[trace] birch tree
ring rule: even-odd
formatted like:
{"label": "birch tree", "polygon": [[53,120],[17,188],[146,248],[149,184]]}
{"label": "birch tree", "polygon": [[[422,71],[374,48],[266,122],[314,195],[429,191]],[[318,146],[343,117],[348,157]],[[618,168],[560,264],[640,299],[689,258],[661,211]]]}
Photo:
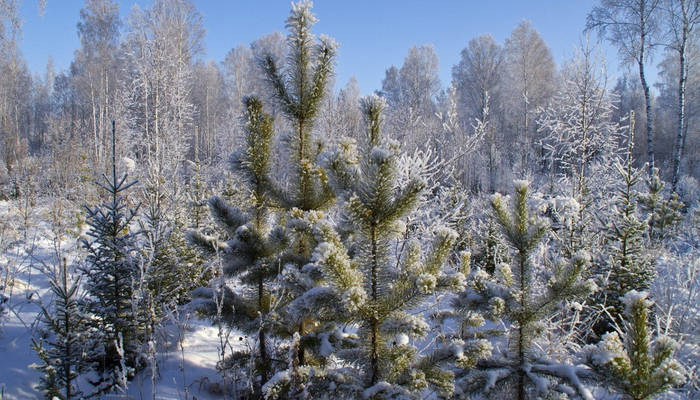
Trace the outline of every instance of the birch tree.
{"label": "birch tree", "polygon": [[587,18],[587,30],[596,30],[612,44],[617,47],[622,65],[626,66],[637,65],[639,77],[644,95],[646,116],[646,155],[650,177],[652,170],[655,166],[652,102],[650,87],[647,81],[646,66],[659,40],[660,31],[659,16],[662,0],[601,0],[599,4],[592,9]]}
{"label": "birch tree", "polygon": [[197,62],[193,68],[193,87],[191,99],[197,111],[193,117],[193,123],[195,131],[191,142],[193,147],[187,156],[197,164],[201,161],[211,163],[215,157],[220,157],[227,151],[219,147],[225,140],[218,140],[226,133],[222,130],[228,110],[229,100],[226,96],[226,88],[222,72],[216,62],[212,60],[205,62]]}
{"label": "birch tree", "polygon": [[[32,92],[27,84],[30,78],[26,64],[19,49],[22,36],[22,20],[19,10],[22,0],[1,0],[0,5],[0,141],[3,151],[4,168],[10,176],[19,166],[20,161],[28,154],[28,135],[25,124],[23,124],[23,115],[28,107],[27,97]],[[41,0],[38,4],[41,10],[45,1]]]}
{"label": "birch tree", "polygon": [[190,98],[192,87],[192,63],[203,50],[203,40],[205,33],[202,14],[197,11],[193,3],[187,0],[159,0],[146,10],[134,7],[128,21],[128,33],[125,45],[129,71],[124,82],[135,101],[131,106],[131,129],[144,140],[141,148],[136,148],[136,153],[153,168],[163,173],[174,186],[177,182],[176,173],[188,150],[188,139],[194,136],[193,118],[194,107]]}
{"label": "birch tree", "polygon": [[547,136],[542,140],[548,152],[553,172],[565,178],[565,186],[571,190],[567,195],[575,199],[583,205],[589,203],[588,197],[601,198],[606,187],[611,187],[601,175],[606,177],[610,162],[614,160],[621,134],[619,124],[612,121],[616,97],[609,92],[604,62],[601,53],[586,43],[577,48],[572,59],[565,63],[562,73],[564,82],[552,105],[548,107],[539,120],[541,132]]}
{"label": "birch tree", "polygon": [[119,14],[119,4],[111,0],[87,0],[84,7],[80,11],[80,21],[77,26],[81,47],[76,53],[71,75],[72,81],[81,98],[85,99],[87,109],[88,121],[84,124],[89,127],[92,145],[92,159],[96,170],[105,170],[107,160],[106,153],[109,149],[109,132],[111,121],[114,116],[112,103],[116,102],[116,91],[119,81],[117,66],[117,62],[119,47],[120,31],[122,24]]}
{"label": "birch tree", "polygon": [[467,47],[462,50],[460,62],[452,68],[453,85],[455,85],[460,123],[463,127],[474,127],[475,133],[479,127],[485,135],[480,144],[483,150],[467,157],[472,160],[472,169],[481,164],[479,157],[485,158],[488,181],[488,190],[493,193],[496,189],[498,172],[502,169],[501,161],[502,151],[499,142],[504,140],[502,129],[502,104],[505,81],[504,75],[505,71],[504,48],[490,35],[483,35],[470,41]]}
{"label": "birch tree", "polygon": [[[405,144],[406,151],[410,152],[432,141],[431,134],[439,129],[440,120],[434,116],[437,110],[436,100],[441,88],[439,76],[439,59],[432,45],[411,47],[400,69],[393,66],[386,71],[382,84],[382,94],[387,100],[388,105],[387,114],[387,130],[390,135]],[[434,147],[437,143],[431,143]]]}
{"label": "birch tree", "polygon": [[684,146],[687,120],[686,113],[686,90],[689,73],[690,63],[688,58],[690,41],[700,23],[700,1],[694,0],[665,0],[662,5],[664,26],[664,32],[667,37],[668,47],[677,53],[678,60],[677,115],[676,135],[671,179],[672,191],[676,191],[679,179]]}
{"label": "birch tree", "polygon": [[460,62],[452,68],[452,78],[456,87],[461,113],[461,120],[463,124],[472,124],[476,118],[485,121],[485,110],[489,109],[493,112],[499,108],[503,88],[504,60],[504,51],[502,45],[496,42],[492,35],[488,34],[471,40],[468,45],[461,52]]}
{"label": "birch tree", "polygon": [[540,108],[546,107],[547,103],[555,92],[555,64],[550,50],[539,34],[528,21],[522,21],[512,32],[509,38],[505,42],[505,59],[507,74],[507,89],[506,95],[509,100],[506,109],[509,134],[515,136],[509,141],[513,144],[512,155],[521,173],[528,171],[537,163],[541,161],[543,154],[543,149],[538,146],[536,119],[536,114]]}

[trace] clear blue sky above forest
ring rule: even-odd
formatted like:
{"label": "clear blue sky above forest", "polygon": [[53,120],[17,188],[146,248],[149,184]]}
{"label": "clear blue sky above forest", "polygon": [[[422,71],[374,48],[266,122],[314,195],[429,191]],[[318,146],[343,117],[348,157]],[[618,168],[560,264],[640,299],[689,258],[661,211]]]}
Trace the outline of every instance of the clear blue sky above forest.
{"label": "clear blue sky above forest", "polygon": [[[460,52],[471,39],[490,32],[498,42],[502,43],[522,19],[529,20],[550,47],[558,65],[571,56],[575,45],[579,43],[588,13],[597,2],[593,0],[490,0],[316,0],[313,7],[319,21],[313,33],[332,36],[341,44],[337,70],[337,85],[342,88],[354,74],[364,95],[380,88],[385,70],[392,65],[400,66],[412,45],[433,44],[440,59],[440,75],[443,87],[449,85],[452,67],[460,60]],[[239,44],[248,44],[265,34],[277,31],[285,32],[284,27],[291,5],[290,0],[196,0],[196,6],[204,15],[204,23],[208,31],[205,41],[207,52],[204,58],[222,61],[229,50]],[[22,49],[32,71],[43,75],[49,55],[53,57],[56,71],[68,68],[79,43],[76,27],[84,0],[48,0],[43,18],[36,13],[37,0],[23,0],[22,15],[25,20]],[[125,21],[134,3],[144,8],[152,4],[152,0],[119,0],[121,14]],[[608,64],[616,66],[615,51],[607,50]],[[609,71],[617,75],[616,67]]]}

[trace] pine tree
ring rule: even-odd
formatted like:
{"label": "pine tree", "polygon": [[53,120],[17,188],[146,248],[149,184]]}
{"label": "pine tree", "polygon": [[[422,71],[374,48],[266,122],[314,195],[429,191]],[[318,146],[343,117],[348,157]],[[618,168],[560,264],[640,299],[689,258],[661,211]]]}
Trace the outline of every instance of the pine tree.
{"label": "pine tree", "polygon": [[580,251],[570,258],[549,254],[545,257],[536,255],[540,252],[551,252],[546,243],[550,234],[550,227],[543,219],[533,215],[528,204],[530,199],[529,184],[525,181],[516,181],[511,213],[501,194],[493,195],[491,202],[494,216],[510,248],[510,263],[500,263],[492,274],[478,268],[469,276],[469,287],[453,301],[454,310],[470,321],[488,320],[505,323],[508,328],[507,345],[486,360],[477,363],[476,369],[463,371],[456,383],[467,397],[479,392],[488,398],[532,399],[538,396],[545,396],[557,391],[575,393],[585,398],[592,398],[580,378],[585,372],[570,365],[564,366],[549,358],[547,352],[537,350],[536,342],[543,340],[543,333],[547,330],[544,323],[557,313],[561,303],[588,295],[592,292],[592,283],[585,280],[591,257],[586,251]]}
{"label": "pine tree", "polygon": [[103,176],[104,183],[97,182],[98,186],[106,190],[110,201],[93,208],[86,206],[88,224],[91,229],[86,233],[93,240],[87,239],[83,240],[83,245],[88,252],[82,271],[87,278],[86,289],[89,295],[89,310],[97,326],[104,336],[102,342],[103,352],[100,361],[101,382],[95,382],[101,387],[108,389],[118,384],[113,369],[120,364],[123,358],[118,351],[118,343],[122,341],[127,365],[132,369],[142,362],[138,359],[140,340],[140,332],[139,319],[133,303],[133,288],[140,279],[141,266],[144,261],[137,242],[141,232],[129,230],[139,208],[129,209],[123,196],[124,192],[138,182],[127,183],[128,174],[117,177],[115,142],[117,137],[113,123],[112,177]]}
{"label": "pine tree", "polygon": [[[244,125],[247,147],[231,156],[232,169],[240,176],[247,187],[250,199],[246,206],[232,207],[219,197],[213,197],[208,201],[212,215],[219,228],[225,233],[227,241],[220,243],[193,230],[189,233],[188,240],[211,254],[218,252],[224,263],[223,271],[227,278],[239,278],[245,290],[236,294],[230,287],[220,288],[217,296],[225,302],[223,309],[228,311],[222,317],[225,323],[250,335],[257,334],[258,353],[254,355],[259,376],[258,391],[270,377],[273,349],[269,347],[272,333],[280,328],[275,323],[274,294],[271,287],[279,272],[277,260],[279,254],[287,245],[287,236],[283,226],[277,225],[272,210],[273,203],[269,195],[270,185],[271,148],[273,137],[273,119],[263,111],[263,104],[259,99],[253,97],[244,99],[245,110]],[[215,314],[211,298],[198,298],[199,306],[209,306],[210,317]]]}
{"label": "pine tree", "polygon": [[[431,244],[421,243],[417,237],[405,237],[406,229],[403,219],[421,204],[426,184],[421,176],[411,176],[406,184],[400,184],[397,162],[399,151],[397,142],[382,139],[379,129],[384,102],[377,95],[362,100],[362,109],[368,124],[366,146],[360,157],[352,144],[328,155],[329,178],[342,198],[343,213],[337,226],[326,220],[317,223],[315,230],[320,242],[314,252],[314,262],[304,268],[320,274],[319,286],[300,297],[291,307],[300,303],[311,311],[332,316],[336,324],[356,326],[356,334],[348,335],[339,330],[324,332],[321,353],[330,359],[325,368],[296,368],[277,375],[266,387],[266,395],[275,398],[296,398],[302,391],[295,380],[303,382],[303,391],[313,397],[331,393],[333,398],[418,398],[422,390],[430,387],[446,397],[452,394],[452,373],[440,367],[459,353],[463,359],[469,357],[460,342],[425,356],[409,340],[425,337],[429,327],[423,316],[411,312],[426,298],[438,292],[458,288],[464,277],[460,274],[446,275],[442,269],[457,238],[455,232],[449,228],[438,229]],[[396,247],[404,249],[397,254]]]}
{"label": "pine tree", "polygon": [[65,258],[57,274],[48,275],[51,292],[54,297],[54,306],[50,308],[42,305],[41,321],[49,332],[45,339],[33,340],[32,346],[44,364],[31,366],[32,368],[44,373],[38,388],[44,392],[46,399],[57,399],[66,400],[82,398],[83,393],[77,389],[74,383],[80,372],[84,372],[89,366],[89,358],[85,355],[90,353],[91,334],[90,325],[90,315],[86,312],[84,298],[80,290],[81,283],[80,278],[72,279],[69,274]]}
{"label": "pine tree", "polygon": [[333,198],[332,190],[325,180],[323,171],[316,163],[320,144],[312,138],[312,132],[316,117],[322,106],[322,101],[327,92],[330,79],[334,74],[333,69],[337,52],[337,44],[329,37],[321,35],[318,42],[310,30],[317,21],[311,10],[313,3],[307,0],[297,3],[293,3],[290,15],[286,22],[286,28],[290,31],[287,40],[289,53],[284,63],[269,49],[263,48],[258,61],[262,68],[266,79],[273,93],[276,105],[281,109],[291,126],[292,132],[288,138],[291,156],[292,180],[290,193],[277,193],[278,200],[282,200],[287,209],[297,208],[303,211],[317,210],[329,205]]}
{"label": "pine tree", "polygon": [[[272,48],[258,47],[256,56],[272,95],[271,109],[281,110],[290,129],[283,142],[287,147],[283,153],[290,157],[277,162],[290,176],[282,176],[286,184],[277,184],[270,172],[272,161],[273,120],[263,112],[263,104],[259,99],[247,98],[245,123],[247,147],[232,157],[233,172],[239,175],[251,194],[249,207],[231,207],[218,197],[210,199],[210,208],[215,221],[228,237],[225,245],[198,233],[191,233],[188,240],[210,250],[210,255],[221,254],[225,263],[224,274],[241,278],[241,283],[250,289],[242,296],[226,287],[222,288],[217,296],[234,305],[232,315],[225,316],[229,325],[250,333],[257,332],[259,349],[255,355],[261,384],[265,383],[277,367],[271,364],[273,350],[268,342],[274,337],[289,339],[296,333],[300,336],[295,365],[306,365],[306,348],[314,337],[315,315],[288,312],[287,306],[302,294],[314,287],[314,279],[301,269],[309,262],[316,243],[312,227],[324,214],[320,211],[333,205],[334,194],[323,171],[315,161],[323,148],[322,143],[313,137],[312,132],[332,75],[337,44],[331,39],[322,35],[318,41],[310,31],[316,21],[310,0],[293,4],[286,26],[290,32],[287,38],[288,52],[283,61]],[[212,301],[197,300],[213,307]]]}
{"label": "pine tree", "polygon": [[[310,32],[317,19],[311,11],[313,2],[305,0],[294,4],[286,23],[288,52],[285,60],[279,60],[272,49],[262,48],[257,58],[273,96],[274,106],[281,111],[291,129],[285,138],[289,160],[282,161],[279,165],[286,165],[291,171],[286,185],[268,185],[268,195],[287,213],[281,218],[290,236],[290,242],[280,262],[284,269],[282,283],[287,294],[284,304],[288,304],[315,286],[314,278],[303,271],[303,266],[309,263],[316,244],[312,227],[323,216],[322,212],[331,206],[335,197],[324,170],[316,162],[323,149],[323,143],[312,135],[315,122],[329,88],[337,53],[337,43],[323,34],[318,39]],[[285,321],[290,338],[295,332],[300,334],[300,342],[298,356],[300,365],[306,364],[306,348],[315,336],[313,328],[316,324],[316,316],[312,314],[286,313],[283,309],[280,315]]]}
{"label": "pine tree", "polygon": [[[486,221],[478,225],[477,229],[487,232],[482,236],[477,238],[477,252],[472,256],[470,253],[470,260],[474,265],[492,275],[496,271],[496,267],[503,262],[508,262],[508,258],[507,245],[503,237],[493,216],[488,216]],[[470,267],[467,263],[466,267]]]}
{"label": "pine tree", "polygon": [[607,333],[599,344],[586,346],[584,350],[588,365],[606,378],[604,384],[623,396],[624,399],[637,400],[653,399],[673,387],[681,385],[686,381],[686,369],[672,356],[678,345],[674,340],[665,336],[658,336],[654,338],[649,327],[649,311],[654,302],[647,299],[647,293],[632,290],[619,300],[625,305],[622,330]]}

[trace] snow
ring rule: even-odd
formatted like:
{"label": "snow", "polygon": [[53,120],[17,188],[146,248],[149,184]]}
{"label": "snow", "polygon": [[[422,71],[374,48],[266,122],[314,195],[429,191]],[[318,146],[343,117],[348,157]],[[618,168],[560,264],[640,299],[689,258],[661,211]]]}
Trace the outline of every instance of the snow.
{"label": "snow", "polygon": [[529,187],[530,183],[528,180],[514,180],[513,183],[514,188],[518,191],[527,189]]}
{"label": "snow", "polygon": [[125,171],[123,172],[129,173],[133,172],[136,168],[137,165],[135,160],[131,158],[127,157],[122,157],[119,162],[118,167],[120,171]]}
{"label": "snow", "polygon": [[449,240],[454,241],[455,241],[459,238],[459,234],[455,230],[448,227],[440,226],[437,231],[437,235],[440,236],[444,237]]}
{"label": "snow", "polygon": [[537,393],[541,395],[546,395],[549,391],[550,382],[547,378],[536,375],[527,370],[526,372],[529,379],[534,383]]}
{"label": "snow", "polygon": [[[177,343],[172,343],[169,349],[162,349],[157,356],[160,377],[156,382],[156,399],[173,399],[184,398],[186,393],[194,395],[199,399],[206,399],[221,398],[213,393],[207,393],[207,388],[221,381],[221,377],[216,373],[216,365],[219,359],[218,352],[219,344],[218,329],[206,321],[192,320],[187,323],[188,325],[181,348]],[[147,370],[141,373],[131,384],[126,393],[138,398],[140,393],[145,393],[149,398],[152,393],[151,377]],[[241,347],[238,341],[233,341],[234,346]],[[178,328],[170,325],[171,330]]]}
{"label": "snow", "polygon": [[264,386],[262,391],[266,394],[264,398],[269,398],[273,397],[276,393],[276,385],[282,382],[287,381],[291,378],[287,370],[277,372]]}
{"label": "snow", "polygon": [[[0,321],[0,352],[4,362],[0,363],[0,393],[4,393],[2,399],[36,399],[43,398],[42,394],[34,388],[38,384],[41,373],[27,367],[40,361],[31,349],[31,340],[36,331],[35,320],[40,311],[38,300],[45,298],[49,286],[45,276],[32,264],[39,266],[50,261],[50,241],[45,237],[38,236],[36,232],[41,229],[47,229],[47,223],[26,230],[26,240],[21,239],[13,244],[10,244],[0,263],[0,271],[3,272],[0,283],[0,287],[7,299],[5,306],[8,312]],[[0,204],[0,216],[10,216],[11,203],[3,200]]]}
{"label": "snow", "polygon": [[342,301],[343,305],[347,310],[351,312],[355,312],[359,310],[366,302],[368,297],[364,289],[360,286],[353,286],[344,292],[342,296]]}
{"label": "snow", "polygon": [[[40,312],[40,304],[48,305],[52,302],[49,281],[44,272],[52,270],[58,263],[55,249],[60,248],[69,265],[81,252],[78,235],[61,235],[55,240],[50,224],[43,214],[46,204],[39,204],[35,213],[36,221],[28,231],[27,240],[19,240],[9,246],[0,258],[0,294],[7,296],[7,314],[0,317],[0,371],[0,400],[39,400],[44,398],[42,393],[34,388],[39,384],[42,373],[28,367],[42,362],[31,348],[32,339],[40,334],[37,318]],[[179,324],[171,322],[166,325],[170,342],[158,344],[157,360],[159,373],[155,389],[155,400],[178,399],[189,397],[204,400],[221,398],[221,394],[211,393],[207,389],[215,389],[222,379],[217,372],[220,342],[218,335],[218,329],[205,320],[188,319],[184,314]],[[124,393],[102,396],[103,399],[118,398],[152,398],[153,390],[151,383],[150,369],[146,368],[133,379]],[[237,350],[249,345],[246,340],[235,340],[238,336],[234,335],[230,348]],[[6,216],[11,209],[10,202],[0,200],[0,216]],[[88,392],[84,378],[79,384],[79,388]],[[177,342],[181,333],[183,338],[182,345]]]}
{"label": "snow", "polygon": [[626,305],[628,309],[634,305],[635,303],[642,302],[647,308],[652,306],[653,304],[652,300],[647,300],[648,292],[639,292],[635,290],[628,291],[623,297],[620,297],[621,302]]}
{"label": "snow", "polygon": [[324,357],[328,357],[329,356],[333,353],[334,349],[333,345],[330,342],[328,338],[329,335],[326,333],[324,333],[320,335],[321,343],[319,354]]}
{"label": "snow", "polygon": [[432,293],[435,289],[437,284],[437,280],[435,276],[431,274],[425,273],[418,276],[416,280],[416,285],[418,289],[421,293],[428,294]]}
{"label": "snow", "polygon": [[390,391],[392,387],[389,383],[385,382],[378,382],[378,383],[371,387],[364,390],[363,393],[363,398],[368,399],[378,394],[383,391]]}
{"label": "snow", "polygon": [[573,365],[567,364],[551,364],[553,365],[539,366],[540,369],[550,372],[552,375],[564,378],[573,385],[575,386],[585,400],[594,400],[595,398],[588,388],[584,386],[576,372],[580,369]]}
{"label": "snow", "polygon": [[383,147],[376,146],[372,149],[371,154],[371,158],[373,162],[377,164],[381,164],[385,162],[394,155],[394,152],[390,149]]}
{"label": "snow", "polygon": [[[40,304],[48,305],[51,301],[48,280],[44,272],[49,271],[57,264],[56,248],[60,248],[71,264],[73,259],[80,259],[79,232],[64,234],[54,233],[46,211],[47,203],[39,204],[33,212],[31,226],[19,226],[14,203],[0,200],[0,218],[8,218],[14,213],[14,231],[0,239],[5,241],[0,253],[0,298],[5,298],[6,314],[0,316],[0,389],[0,399],[43,399],[43,394],[34,388],[39,384],[41,373],[27,367],[41,362],[31,348],[32,339],[40,334],[36,318],[40,311]],[[223,382],[217,371],[221,342],[218,329],[207,320],[196,320],[184,313],[179,319],[168,322],[165,328],[168,333],[156,341],[158,375],[153,388],[150,369],[143,370],[128,385],[125,392],[101,397],[105,399],[124,398],[145,398],[172,399],[196,398],[202,400],[222,398]],[[603,390],[582,383],[576,366],[564,364],[543,365],[537,364],[527,373],[541,394],[552,389],[571,394],[574,387],[587,400],[612,398]],[[392,334],[394,345],[408,345],[412,339],[418,348],[425,344],[427,353],[435,341],[436,334],[420,313],[416,315],[397,315],[381,327],[384,332]],[[610,333],[599,346],[591,346],[583,350],[594,352],[593,361],[598,364],[610,363],[621,350],[618,333]],[[353,286],[343,293],[337,293],[348,310],[356,311],[367,302],[367,294],[361,286]],[[674,361],[669,361],[661,367],[662,379],[683,382],[683,366]],[[399,388],[386,382],[381,382],[363,392],[365,398],[399,392]],[[244,336],[233,332],[227,352],[256,346]],[[319,351],[322,356],[332,356],[336,350],[329,334],[321,334]],[[428,273],[418,277],[416,283],[426,294],[435,290],[435,278]],[[630,304],[639,301],[650,302],[649,297],[659,300],[656,295],[633,291],[624,296],[623,302]],[[486,390],[492,388],[509,373],[505,369],[488,372]],[[456,359],[464,358],[470,349],[454,340],[450,349]],[[334,249],[329,245],[316,248],[316,261],[329,257]],[[306,293],[306,297],[324,297],[331,289],[324,287],[317,287]],[[494,312],[508,307],[504,298],[493,298],[491,302]],[[268,383],[268,388],[287,379],[289,374],[282,370]],[[490,339],[474,343],[490,353],[497,341]],[[588,251],[574,254],[576,260],[588,263],[593,257]],[[569,383],[555,386],[555,382],[540,375],[544,373],[552,377],[562,377]],[[210,298],[214,295],[211,289],[204,288],[197,291],[198,296]],[[472,276],[486,280],[489,276],[484,270],[476,269]],[[498,266],[498,274],[502,277],[509,275],[506,264]],[[468,320],[471,326],[483,326],[484,318],[478,315],[478,320]],[[675,263],[675,259],[660,259],[661,267]],[[559,209],[566,209],[565,199],[557,199]],[[573,302],[572,307],[580,312],[584,307],[581,303]],[[469,252],[462,252],[461,257],[466,260],[470,257]],[[83,380],[80,384],[85,392],[87,383]],[[245,233],[246,226],[241,226],[238,233]],[[694,306],[684,305],[690,310],[698,310]],[[470,294],[473,300],[481,297],[475,294]],[[505,339],[501,339],[501,347],[505,349]]]}
{"label": "snow", "polygon": [[499,370],[487,371],[487,378],[486,383],[484,386],[484,391],[487,392],[494,388],[497,382],[502,379],[506,377],[510,374],[508,370],[504,369],[497,369]]}
{"label": "snow", "polygon": [[408,335],[401,333],[400,333],[396,335],[394,340],[396,345],[399,346],[406,345],[409,343],[409,339]]}

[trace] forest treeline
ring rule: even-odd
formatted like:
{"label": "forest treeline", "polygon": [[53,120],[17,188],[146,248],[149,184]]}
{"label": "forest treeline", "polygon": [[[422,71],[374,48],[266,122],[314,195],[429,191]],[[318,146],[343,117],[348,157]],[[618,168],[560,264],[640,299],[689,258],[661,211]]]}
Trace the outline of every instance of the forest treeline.
{"label": "forest treeline", "polygon": [[[656,2],[605,2],[591,10],[586,31],[572,41],[573,56],[558,69],[549,48],[529,21],[522,21],[502,44],[487,34],[471,39],[462,50],[460,62],[452,67],[452,82],[440,82],[438,56],[431,44],[411,47],[402,66],[389,66],[378,92],[388,103],[386,132],[410,152],[427,144],[443,158],[454,159],[454,177],[468,190],[491,192],[503,190],[517,177],[560,173],[548,144],[551,127],[546,127],[546,115],[566,92],[573,75],[585,73],[595,76],[594,82],[615,105],[610,120],[626,126],[631,111],[635,111],[635,166],[645,163],[658,167],[662,178],[676,187],[683,176],[690,186],[698,175],[697,140],[697,13],[692,1]],[[232,49],[221,62],[204,59],[205,21],[193,2],[157,2],[144,10],[135,8],[126,20],[120,19],[118,3],[87,1],[80,13],[77,31],[81,44],[69,69],[56,72],[49,59],[44,76],[31,73],[21,52],[21,17],[11,1],[3,10],[2,69],[2,179],[4,196],[12,195],[12,182],[24,182],[23,176],[38,176],[37,168],[43,169],[41,187],[74,188],[75,176],[90,181],[109,169],[111,120],[117,121],[119,134],[118,156],[132,158],[141,169],[146,165],[187,178],[192,175],[186,161],[218,167],[236,147],[241,134],[238,119],[243,113],[242,97],[249,95],[271,96],[255,58],[262,48],[274,48],[278,57],[286,57],[286,38],[277,32]],[[358,138],[361,130],[358,102],[361,93],[353,77],[348,83],[334,82],[322,104],[313,134],[332,139],[344,136]],[[594,32],[620,50],[621,77],[611,82],[596,44],[585,39]],[[650,9],[648,27],[620,32],[614,21],[633,18],[637,3]],[[640,81],[639,66],[650,68],[652,55],[658,69],[658,82]],[[478,135],[479,122],[489,127],[475,152],[467,152],[469,139]],[[281,124],[277,109],[269,110]]]}
{"label": "forest treeline", "polygon": [[[21,25],[15,2],[2,1],[0,76],[1,154],[0,197],[26,211],[41,198],[67,200],[73,212],[56,226],[73,226],[82,249],[78,257],[47,269],[54,301],[37,317],[43,329],[31,346],[43,363],[32,366],[44,374],[40,387],[48,398],[83,398],[125,389],[137,374],[151,378],[156,398],[158,341],[182,312],[211,320],[221,332],[220,381],[209,387],[226,397],[284,399],[545,398],[599,398],[609,391],[630,399],[652,399],[669,391],[691,399],[700,392],[697,370],[700,346],[698,205],[700,73],[698,67],[700,0],[602,0],[592,8],[583,38],[594,33],[617,48],[626,73],[611,83],[596,44],[582,38],[572,58],[558,68],[547,45],[529,22],[522,21],[503,44],[486,34],[467,42],[448,87],[439,80],[437,54],[431,45],[410,47],[402,65],[388,67],[380,89],[362,98],[355,79],[335,90],[334,69],[339,46],[332,38],[312,33],[316,19],[309,0],[293,4],[284,33],[273,33],[232,49],[221,62],[203,60],[204,20],[191,0],[157,0],[145,10],[134,6],[127,20],[120,19],[118,4],[111,0],[86,0],[77,28],[81,44],[69,69],[56,74],[50,61],[45,76],[31,75],[19,49]],[[659,79],[652,91],[645,72],[651,55],[658,57]],[[245,334],[250,346],[239,352],[226,343],[232,330]],[[19,245],[4,221],[0,252]]]}

